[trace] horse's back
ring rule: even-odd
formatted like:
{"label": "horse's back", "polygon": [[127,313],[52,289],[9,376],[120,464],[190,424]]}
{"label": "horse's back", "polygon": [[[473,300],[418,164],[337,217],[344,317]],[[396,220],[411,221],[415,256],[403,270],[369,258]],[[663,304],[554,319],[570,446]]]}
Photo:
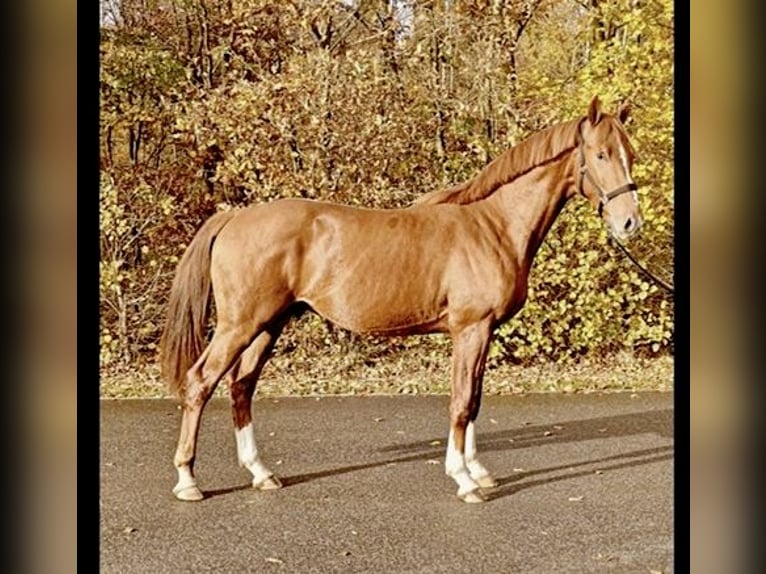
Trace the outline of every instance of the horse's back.
{"label": "horse's back", "polygon": [[453,216],[440,219],[436,215],[453,209],[364,209],[300,199],[283,199],[242,209],[222,231],[214,246],[212,274],[216,289],[240,293],[240,299],[279,299],[282,304],[291,300],[306,302],[318,312],[342,326],[357,331],[394,331],[401,327],[427,326],[439,321],[445,298],[444,271],[447,266],[455,226]]}

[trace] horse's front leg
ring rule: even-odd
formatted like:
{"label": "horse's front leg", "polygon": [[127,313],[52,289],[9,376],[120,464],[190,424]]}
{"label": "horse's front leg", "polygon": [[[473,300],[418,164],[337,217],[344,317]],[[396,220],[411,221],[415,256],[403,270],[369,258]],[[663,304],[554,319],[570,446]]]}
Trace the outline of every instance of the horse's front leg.
{"label": "horse's front leg", "polygon": [[[465,453],[465,461],[470,477],[482,488],[493,488],[498,485],[497,481],[493,478],[489,471],[478,461],[477,454],[474,419],[468,423],[466,430]],[[479,386],[479,394],[482,388]]]}
{"label": "horse's front leg", "polygon": [[475,422],[478,417],[481,403],[484,371],[483,364],[477,380],[474,386],[474,399],[472,403],[472,411],[470,417],[470,421],[467,426],[466,433],[465,459],[467,468],[472,479],[482,488],[493,488],[498,486],[497,481],[492,477],[490,473],[479,461],[477,457],[477,452]]}
{"label": "horse's front leg", "polygon": [[494,481],[486,470],[476,458],[475,432],[472,423],[478,413],[478,405],[483,374],[491,332],[491,325],[487,323],[477,323],[463,328],[453,334],[452,373],[452,389],[450,405],[450,429],[445,464],[445,471],[458,485],[457,495],[461,500],[471,503],[481,502],[485,500],[478,490],[482,486],[490,486]]}

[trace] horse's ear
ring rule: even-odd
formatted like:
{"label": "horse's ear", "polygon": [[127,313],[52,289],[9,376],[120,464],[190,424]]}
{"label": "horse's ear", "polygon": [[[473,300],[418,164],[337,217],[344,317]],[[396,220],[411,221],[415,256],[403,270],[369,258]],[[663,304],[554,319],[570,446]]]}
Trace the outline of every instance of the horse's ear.
{"label": "horse's ear", "polygon": [[618,108],[617,112],[617,116],[619,120],[622,124],[625,124],[629,117],[631,111],[629,103],[622,103]]}
{"label": "horse's ear", "polygon": [[588,111],[588,119],[591,125],[597,125],[600,120],[602,115],[600,102],[598,96],[594,96],[590,104]]}

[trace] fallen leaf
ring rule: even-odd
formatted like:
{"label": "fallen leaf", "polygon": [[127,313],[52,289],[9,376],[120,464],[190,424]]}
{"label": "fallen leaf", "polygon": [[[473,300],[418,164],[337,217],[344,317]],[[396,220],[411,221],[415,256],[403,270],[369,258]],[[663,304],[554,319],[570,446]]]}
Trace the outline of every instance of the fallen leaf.
{"label": "fallen leaf", "polygon": [[548,437],[546,436],[551,436],[553,434],[552,431],[545,431],[543,434],[543,436]]}
{"label": "fallen leaf", "polygon": [[399,430],[398,431],[397,429],[396,434],[403,435],[405,434],[405,431]]}
{"label": "fallen leaf", "polygon": [[515,472],[524,472],[524,469],[522,468],[517,467],[512,469],[514,473]]}
{"label": "fallen leaf", "polygon": [[639,398],[639,395],[635,393],[632,393],[630,396],[631,399],[634,399]]}
{"label": "fallen leaf", "polygon": [[573,497],[569,497],[568,500],[572,502],[578,502],[582,500],[583,500],[584,496],[580,495],[582,496]]}
{"label": "fallen leaf", "polygon": [[275,465],[279,465],[283,464],[283,460],[280,459],[275,462]]}
{"label": "fallen leaf", "polygon": [[123,533],[131,533],[136,531],[137,529],[133,527],[127,527],[123,529]]}
{"label": "fallen leaf", "polygon": [[343,552],[343,556],[347,556],[346,557],[351,555],[351,552],[347,550]]}
{"label": "fallen leaf", "polygon": [[563,430],[564,428],[563,426],[559,425],[554,425],[553,428],[557,430]]}
{"label": "fallen leaf", "polygon": [[596,559],[601,560],[605,560],[609,562],[614,561],[615,557],[610,555],[606,556],[602,555],[604,554],[598,553],[596,557]]}
{"label": "fallen leaf", "polygon": [[489,419],[489,420],[491,424],[498,424],[498,421],[492,418]]}
{"label": "fallen leaf", "polygon": [[650,574],[663,574],[663,571],[659,570],[650,570]]}
{"label": "fallen leaf", "polygon": [[107,462],[106,461],[105,466],[109,467],[113,467],[114,465],[114,463],[112,462]]}
{"label": "fallen leaf", "polygon": [[441,462],[435,459],[430,459],[426,461],[426,464],[435,465],[439,465],[440,463]]}
{"label": "fallen leaf", "polygon": [[439,440],[435,440],[428,443],[432,446],[437,446],[441,445],[441,441]]}
{"label": "fallen leaf", "polygon": [[382,417],[376,417],[372,420],[374,420],[374,422],[380,422],[384,420],[384,418]]}
{"label": "fallen leaf", "polygon": [[275,432],[271,431],[273,432],[269,432],[268,435],[268,436],[272,437],[275,436]]}
{"label": "fallen leaf", "polygon": [[351,533],[354,535],[358,535],[358,532],[354,530],[351,530]]}
{"label": "fallen leaf", "polygon": [[599,431],[597,432],[601,433],[605,433],[607,430],[606,428],[602,428],[597,430]]}
{"label": "fallen leaf", "polygon": [[284,561],[278,558],[270,557],[266,557],[265,559],[267,562],[279,564],[284,564]]}
{"label": "fallen leaf", "polygon": [[603,474],[604,471],[600,470],[596,470],[595,473],[595,474],[599,475]]}

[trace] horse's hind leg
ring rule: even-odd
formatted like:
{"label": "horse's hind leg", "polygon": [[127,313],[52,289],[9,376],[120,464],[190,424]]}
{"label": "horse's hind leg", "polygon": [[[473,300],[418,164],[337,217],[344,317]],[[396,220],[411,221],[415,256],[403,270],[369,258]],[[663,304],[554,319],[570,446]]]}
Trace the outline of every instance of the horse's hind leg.
{"label": "horse's hind leg", "polygon": [[178,445],[174,459],[174,464],[178,473],[178,482],[172,491],[179,500],[195,501],[202,499],[203,495],[197,486],[193,473],[200,418],[203,410],[219,381],[236,360],[245,347],[250,343],[254,333],[252,328],[241,327],[217,329],[209,345],[187,374],[183,405],[181,428]]}
{"label": "horse's hind leg", "polygon": [[256,444],[252,420],[251,405],[258,378],[284,325],[284,319],[260,333],[247,349],[243,353],[239,361],[226,376],[229,384],[232,413],[239,463],[250,471],[253,477],[252,481],[253,487],[263,490],[277,489],[282,486],[278,478],[262,463]]}

